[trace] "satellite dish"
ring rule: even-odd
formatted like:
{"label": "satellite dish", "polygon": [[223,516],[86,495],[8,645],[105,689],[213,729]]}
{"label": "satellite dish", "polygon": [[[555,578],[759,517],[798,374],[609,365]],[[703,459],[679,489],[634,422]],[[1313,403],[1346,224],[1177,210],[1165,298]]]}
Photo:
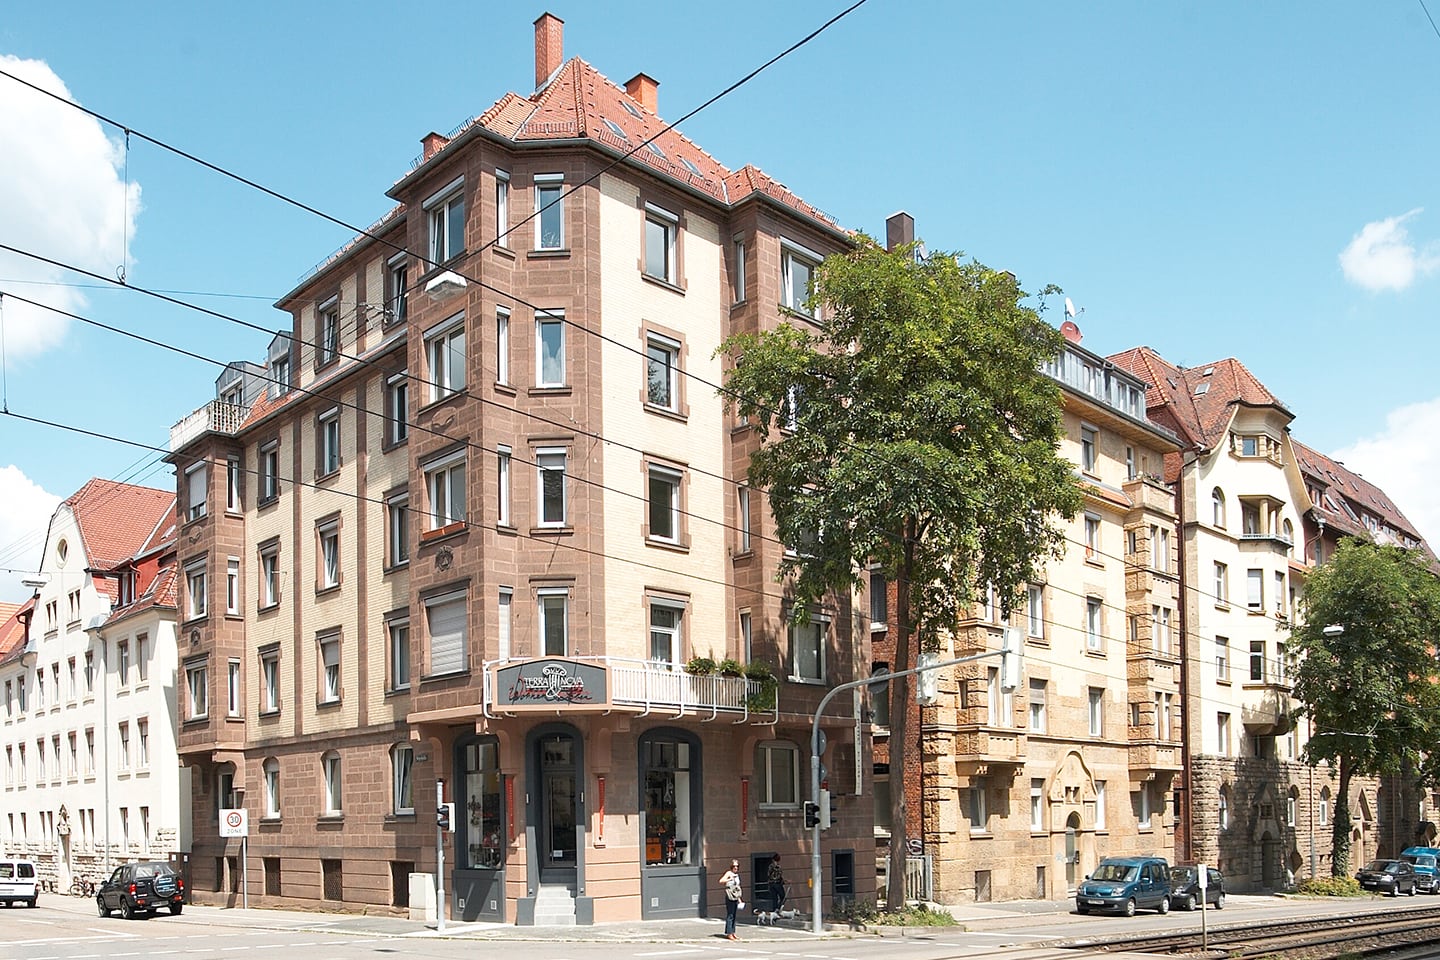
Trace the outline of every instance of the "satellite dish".
{"label": "satellite dish", "polygon": [[917,241],[914,248],[914,256],[917,262],[923,262],[928,260],[928,251],[926,246],[923,241]]}

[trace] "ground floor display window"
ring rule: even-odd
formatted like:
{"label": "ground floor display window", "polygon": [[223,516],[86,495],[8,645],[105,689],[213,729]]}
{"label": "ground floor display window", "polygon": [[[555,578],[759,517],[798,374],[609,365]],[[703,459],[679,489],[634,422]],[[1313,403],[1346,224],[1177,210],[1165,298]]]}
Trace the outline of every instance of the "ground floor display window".
{"label": "ground floor display window", "polygon": [[657,737],[643,741],[642,762],[644,767],[643,796],[646,829],[645,846],[645,861],[647,866],[666,864],[691,864],[694,853],[690,846],[693,828],[691,793],[691,746],[685,740]]}
{"label": "ground floor display window", "polygon": [[461,774],[464,790],[463,845],[460,849],[461,868],[480,869],[494,869],[502,866],[504,846],[498,743],[483,740],[464,745],[461,749]]}

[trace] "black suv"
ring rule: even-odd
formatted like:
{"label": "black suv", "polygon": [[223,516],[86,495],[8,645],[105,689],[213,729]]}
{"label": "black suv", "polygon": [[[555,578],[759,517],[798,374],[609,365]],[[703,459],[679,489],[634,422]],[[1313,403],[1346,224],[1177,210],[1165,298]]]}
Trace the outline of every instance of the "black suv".
{"label": "black suv", "polygon": [[1417,877],[1411,864],[1403,860],[1379,859],[1370,862],[1360,871],[1357,877],[1362,889],[1388,894],[1393,897],[1397,897],[1403,892],[1410,896],[1414,896],[1417,889]]}
{"label": "black suv", "polygon": [[169,864],[161,862],[136,862],[122,865],[97,889],[96,900],[98,912],[101,917],[108,917],[117,908],[125,919],[133,919],[137,916],[153,916],[161,906],[168,906],[173,915],[182,913],[184,897],[184,882]]}

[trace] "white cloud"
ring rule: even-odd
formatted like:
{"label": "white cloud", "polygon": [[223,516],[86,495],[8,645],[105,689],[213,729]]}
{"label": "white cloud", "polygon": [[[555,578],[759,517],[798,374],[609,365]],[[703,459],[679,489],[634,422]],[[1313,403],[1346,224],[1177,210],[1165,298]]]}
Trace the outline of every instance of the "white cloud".
{"label": "white cloud", "polygon": [[1432,242],[1419,251],[1411,242],[1405,223],[1423,211],[1421,207],[1401,215],[1367,223],[1338,256],[1343,273],[1349,281],[1370,291],[1403,290],[1413,284],[1418,275],[1431,273],[1440,265],[1440,249]]}
{"label": "white cloud", "polygon": [[1387,416],[1384,430],[1373,436],[1360,438],[1350,446],[1335,452],[1334,457],[1381,488],[1434,549],[1440,549],[1440,497],[1434,479],[1440,471],[1440,446],[1433,441],[1440,432],[1440,398],[1431,401],[1409,405],[1392,411]]}
{"label": "white cloud", "polygon": [[[16,466],[0,467],[0,518],[0,567],[32,572],[38,568],[50,517],[61,498],[46,491],[28,477]],[[0,571],[0,601],[21,602],[34,592],[20,583],[28,573]]]}
{"label": "white cloud", "polygon": [[[111,276],[125,261],[126,240],[133,237],[141,197],[138,183],[125,184],[123,142],[111,139],[98,121],[14,80],[0,76],[0,130],[4,130],[4,148],[0,153],[0,242]],[[0,289],[63,309],[80,312],[86,302],[79,290],[43,284],[66,277],[61,269],[0,250]],[[58,346],[72,321],[7,297],[4,303],[6,350],[11,360]],[[61,97],[72,99],[63,82],[44,62],[0,55],[0,68]]]}

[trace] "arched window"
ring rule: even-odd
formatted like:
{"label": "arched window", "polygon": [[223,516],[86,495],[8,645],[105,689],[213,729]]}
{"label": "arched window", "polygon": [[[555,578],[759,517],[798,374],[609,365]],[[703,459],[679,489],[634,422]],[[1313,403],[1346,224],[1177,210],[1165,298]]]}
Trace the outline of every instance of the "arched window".
{"label": "arched window", "polygon": [[871,721],[874,726],[888,728],[890,724],[890,685],[887,678],[891,672],[888,663],[875,663],[872,667],[872,682],[868,687],[871,709]]}
{"label": "arched window", "polygon": [[1229,828],[1230,822],[1230,812],[1229,787],[1222,787],[1219,793],[1217,813],[1217,821],[1219,829],[1224,830]]}
{"label": "arched window", "polygon": [[1294,530],[1293,523],[1288,519],[1284,519],[1282,527],[1283,535],[1286,545],[1286,550],[1287,556],[1293,555]]}
{"label": "arched window", "polygon": [[337,752],[331,751],[322,754],[321,761],[324,793],[323,800],[323,816],[339,816],[343,814],[342,789],[342,773],[341,758]]}
{"label": "arched window", "polygon": [[1212,519],[1213,525],[1223,529],[1226,525],[1226,515],[1224,494],[1219,487],[1215,487],[1212,491]]}
{"label": "arched window", "polygon": [[279,818],[281,814],[280,803],[279,763],[275,757],[266,758],[262,766],[264,786],[265,818]]}
{"label": "arched window", "polygon": [[1293,827],[1297,825],[1299,791],[1296,787],[1291,787],[1286,798],[1286,805],[1285,809],[1286,815],[1286,826]]}
{"label": "arched window", "polygon": [[1330,811],[1331,795],[1328,787],[1322,788],[1319,803],[1319,821],[1321,825],[1327,825],[1330,821]]}
{"label": "arched window", "polygon": [[413,778],[412,774],[414,757],[413,747],[408,744],[398,744],[391,748],[392,772],[392,812],[397,815],[411,815],[415,814],[413,792]]}

